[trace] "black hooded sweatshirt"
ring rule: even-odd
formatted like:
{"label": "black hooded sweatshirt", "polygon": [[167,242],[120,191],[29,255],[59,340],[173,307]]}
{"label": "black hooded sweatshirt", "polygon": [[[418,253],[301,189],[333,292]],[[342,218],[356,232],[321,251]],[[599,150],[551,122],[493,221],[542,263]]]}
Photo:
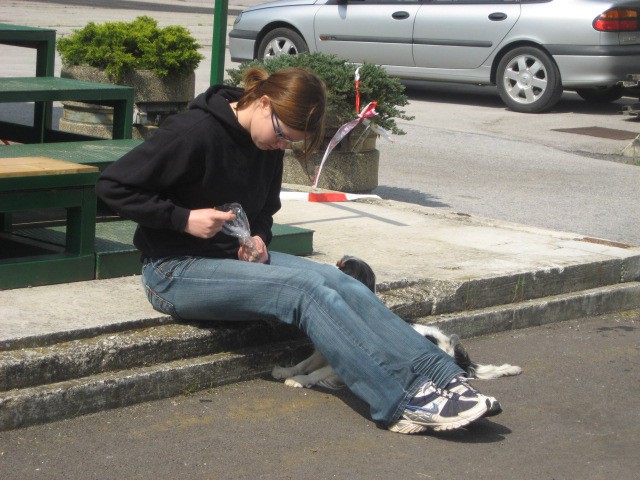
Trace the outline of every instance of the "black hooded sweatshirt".
{"label": "black hooded sweatshirt", "polygon": [[219,233],[210,239],[200,239],[184,232],[191,209],[211,208],[234,202],[242,204],[251,225],[251,235],[259,235],[268,246],[272,238],[271,230],[274,215],[281,207],[279,196],[282,181],[283,155],[282,150],[266,151],[258,149],[253,142],[249,133],[239,123],[229,103],[237,101],[243,92],[240,88],[213,86],[193,100],[187,111],[169,117],[151,138],[129,152],[110,166],[100,175],[97,185],[98,196],[118,214],[139,223],[133,241],[144,256],[153,258],[183,256],[196,256],[237,259],[239,239]]}

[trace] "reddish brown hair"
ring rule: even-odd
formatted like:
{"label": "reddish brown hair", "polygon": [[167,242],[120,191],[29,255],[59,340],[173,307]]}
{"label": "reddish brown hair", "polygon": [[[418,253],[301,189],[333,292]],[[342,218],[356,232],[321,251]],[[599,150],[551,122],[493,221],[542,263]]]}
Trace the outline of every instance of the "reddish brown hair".
{"label": "reddish brown hair", "polygon": [[239,110],[265,95],[269,97],[273,111],[277,118],[292,129],[305,132],[304,152],[308,153],[318,148],[322,144],[324,132],[323,128],[327,97],[325,85],[319,77],[310,71],[299,68],[290,68],[277,71],[271,74],[260,68],[253,67],[246,70],[243,75],[244,94],[238,102]]}

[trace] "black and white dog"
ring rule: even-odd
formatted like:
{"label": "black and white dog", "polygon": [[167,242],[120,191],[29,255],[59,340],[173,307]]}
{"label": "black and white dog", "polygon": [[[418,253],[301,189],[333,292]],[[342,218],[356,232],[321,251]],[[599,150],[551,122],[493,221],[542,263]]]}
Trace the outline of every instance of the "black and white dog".
{"label": "black and white dog", "polygon": [[[415,330],[451,356],[470,378],[483,379],[493,379],[505,376],[517,375],[521,373],[521,367],[506,364],[499,366],[484,364],[478,364],[472,361],[461,343],[457,335],[448,336],[436,327],[427,325],[413,324],[412,326]],[[312,355],[293,367],[284,367],[276,366],[272,371],[272,376],[277,379],[284,380],[286,385],[294,387],[312,387],[316,385],[333,389],[341,388],[344,384],[319,351],[315,350]],[[369,265],[358,257],[345,256],[337,262],[337,267],[345,273],[362,282],[375,293],[376,278],[375,274]]]}

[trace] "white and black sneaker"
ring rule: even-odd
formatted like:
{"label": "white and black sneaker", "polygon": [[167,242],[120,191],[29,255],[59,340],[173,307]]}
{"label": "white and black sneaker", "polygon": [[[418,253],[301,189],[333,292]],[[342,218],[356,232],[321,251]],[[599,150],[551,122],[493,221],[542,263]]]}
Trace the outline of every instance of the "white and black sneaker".
{"label": "white and black sneaker", "polygon": [[429,430],[442,431],[460,428],[484,416],[488,410],[490,405],[488,398],[479,393],[466,392],[464,397],[447,389],[437,388],[433,382],[427,382],[420,388],[416,394],[406,406],[401,418],[388,428],[391,432],[410,434],[421,433]]}
{"label": "white and black sneaker", "polygon": [[[463,397],[473,397],[478,395],[481,393],[468,383],[466,377],[456,377],[447,385],[446,389]],[[484,417],[489,417],[497,415],[502,412],[502,408],[498,400],[494,397],[486,395],[482,395],[487,398],[490,403]]]}

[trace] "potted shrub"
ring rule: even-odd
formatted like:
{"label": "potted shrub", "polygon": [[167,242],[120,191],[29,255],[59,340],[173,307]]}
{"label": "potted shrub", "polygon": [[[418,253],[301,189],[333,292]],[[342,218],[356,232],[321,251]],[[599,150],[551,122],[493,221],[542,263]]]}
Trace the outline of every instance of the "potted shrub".
{"label": "potted shrub", "polygon": [[[136,107],[138,128],[134,128],[134,137],[143,138],[169,114],[185,109],[195,92],[195,70],[203,57],[198,50],[200,46],[185,27],[178,26],[158,27],[156,19],[146,16],[140,16],[130,22],[107,22],[101,25],[90,21],[84,28],[74,31],[70,36],[59,39],[56,46],[63,62],[61,76],[96,82],[121,84],[131,86],[135,89],[134,100]],[[96,136],[110,137],[108,124],[110,115],[109,109],[75,102],[65,102],[65,112],[60,124],[63,129]]]}
{"label": "potted shrub", "polygon": [[[294,55],[281,55],[261,61],[246,62],[236,68],[226,70],[229,77],[226,83],[240,86],[244,70],[255,65],[271,72],[291,67],[302,67],[314,72],[326,83],[328,92],[327,121],[325,128],[325,142],[319,151],[309,156],[306,160],[296,154],[295,147],[285,153],[284,183],[311,185],[330,139],[341,125],[357,117],[355,106],[356,102],[355,77],[356,69],[359,68],[360,108],[376,100],[378,115],[372,119],[379,126],[395,134],[405,134],[396,124],[395,119],[412,120],[400,108],[408,103],[403,86],[398,79],[389,76],[382,66],[366,63],[359,65],[348,63],[339,56],[317,53]],[[365,193],[377,188],[378,176],[379,152],[375,147],[377,134],[370,131],[367,138],[361,146],[355,146],[365,128],[361,125],[355,129],[334,149],[323,167],[318,187],[353,193]]]}

